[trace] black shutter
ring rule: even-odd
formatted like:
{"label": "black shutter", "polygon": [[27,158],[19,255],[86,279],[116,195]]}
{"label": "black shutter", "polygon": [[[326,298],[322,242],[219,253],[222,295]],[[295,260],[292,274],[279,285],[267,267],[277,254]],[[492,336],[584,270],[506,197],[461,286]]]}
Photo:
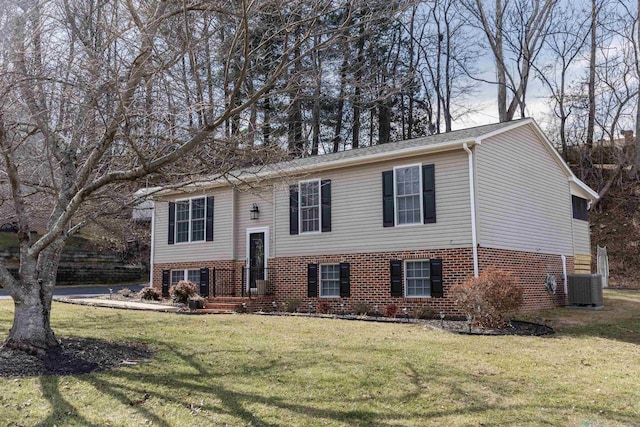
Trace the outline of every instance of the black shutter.
{"label": "black shutter", "polygon": [[200,271],[200,295],[204,297],[208,297],[209,295],[209,269],[207,268],[201,268]]}
{"label": "black shutter", "polygon": [[394,192],[393,188],[394,186],[393,171],[383,171],[382,174],[382,184],[383,192],[382,190],[383,202],[383,227],[394,227]]}
{"label": "black shutter", "polygon": [[175,220],[176,208],[175,203],[171,202],[169,204],[169,211],[168,234],[168,244],[170,245],[174,244],[175,240]]}
{"label": "black shutter", "polygon": [[290,234],[292,235],[299,234],[298,204],[299,196],[298,185],[291,185],[290,188]]}
{"label": "black shutter", "polygon": [[214,221],[214,196],[210,196],[206,198],[206,241],[213,241]]}
{"label": "black shutter", "polygon": [[340,269],[340,297],[344,298],[346,297],[350,297],[350,263],[340,263],[339,267]]}
{"label": "black shutter", "polygon": [[588,200],[572,195],[572,204],[573,218],[588,221]]}
{"label": "black shutter", "polygon": [[391,296],[396,297],[402,297],[402,260],[390,260],[390,269],[391,291]]}
{"label": "black shutter", "polygon": [[318,297],[318,264],[308,264],[307,268],[308,284],[308,297]]}
{"label": "black shutter", "polygon": [[167,298],[169,297],[169,291],[170,275],[170,271],[168,270],[162,270],[162,297]]}
{"label": "black shutter", "polygon": [[443,291],[442,268],[442,259],[430,259],[430,268],[431,290],[431,297],[443,297],[444,295]]}
{"label": "black shutter", "polygon": [[423,203],[424,224],[436,223],[436,205],[435,182],[435,165],[431,164],[427,165],[422,165]]}
{"label": "black shutter", "polygon": [[331,232],[331,180],[321,180],[321,216],[322,220],[321,229],[322,232]]}

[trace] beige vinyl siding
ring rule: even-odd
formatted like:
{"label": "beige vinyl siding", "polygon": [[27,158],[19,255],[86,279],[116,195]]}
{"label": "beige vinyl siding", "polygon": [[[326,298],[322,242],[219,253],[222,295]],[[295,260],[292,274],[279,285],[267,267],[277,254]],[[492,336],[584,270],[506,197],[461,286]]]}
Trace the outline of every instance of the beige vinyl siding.
{"label": "beige vinyl siding", "polygon": [[476,157],[477,219],[479,245],[485,247],[568,255],[573,254],[573,250],[571,198],[567,176],[553,156],[527,125],[484,140],[481,145],[475,147]]}
{"label": "beige vinyl siding", "polygon": [[590,241],[590,230],[588,221],[573,219],[574,250],[574,254],[591,254]]}
{"label": "beige vinyl siding", "polygon": [[[263,227],[269,227],[269,257],[273,258],[273,244],[274,234],[272,230],[273,226],[273,189],[271,187],[257,190],[236,191],[236,248],[235,259],[246,259],[246,237],[248,228]],[[250,220],[250,210],[255,202],[259,208],[259,220]]]}
{"label": "beige vinyl siding", "polygon": [[[232,249],[232,189],[227,189],[210,191],[203,195],[214,196],[214,240],[210,242],[181,243],[168,245],[168,201],[155,201],[154,251],[154,263],[185,262],[195,261],[229,260],[233,258]],[[198,197],[191,194],[185,196],[177,197],[171,200],[189,197]]]}
{"label": "beige vinyl siding", "polygon": [[[394,250],[409,250],[463,247],[471,247],[471,228],[467,157],[465,151],[460,150],[394,161],[328,171],[304,177],[304,179],[331,179],[332,205],[332,232],[323,233],[289,235],[289,192],[286,186],[278,187],[276,194],[276,257],[288,256],[375,252]],[[400,166],[419,163],[435,165],[436,209],[437,223],[390,227],[383,227],[382,208],[382,172]]]}

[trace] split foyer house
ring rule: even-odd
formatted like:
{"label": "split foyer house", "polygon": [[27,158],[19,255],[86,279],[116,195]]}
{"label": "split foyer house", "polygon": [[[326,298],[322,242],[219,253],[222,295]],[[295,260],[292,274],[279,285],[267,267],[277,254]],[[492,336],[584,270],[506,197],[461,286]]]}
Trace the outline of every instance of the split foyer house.
{"label": "split foyer house", "polygon": [[[152,225],[152,284],[167,293],[168,286],[186,278],[200,285],[201,292],[211,297],[253,295],[254,301],[281,302],[292,299],[315,305],[322,301],[347,309],[358,303],[382,306],[392,303],[412,309],[426,305],[455,314],[450,289],[491,266],[514,272],[525,292],[525,309],[539,309],[565,303],[566,275],[590,269],[588,205],[598,194],[575,177],[532,118],[518,121],[489,125],[399,142],[292,160],[243,172],[242,186],[220,179],[202,184],[155,192]],[[553,293],[544,288],[550,274],[559,285]]]}

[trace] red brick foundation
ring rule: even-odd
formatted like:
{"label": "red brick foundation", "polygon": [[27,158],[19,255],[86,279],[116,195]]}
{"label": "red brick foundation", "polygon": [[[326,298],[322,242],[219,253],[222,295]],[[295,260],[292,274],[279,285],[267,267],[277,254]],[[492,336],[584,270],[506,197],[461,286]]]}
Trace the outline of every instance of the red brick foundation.
{"label": "red brick foundation", "polygon": [[[563,272],[561,256],[557,255],[498,249],[478,248],[478,255],[480,272],[490,266],[511,272],[517,277],[524,290],[524,299],[522,310],[527,311],[532,311],[566,305],[567,301],[564,292]],[[544,288],[547,273],[556,276],[557,288],[555,294],[551,294]],[[574,270],[574,260],[573,256],[566,256],[567,274],[572,274]]]}
{"label": "red brick foundation", "polygon": [[[273,297],[280,307],[287,301],[298,300],[302,310],[307,310],[309,302],[315,307],[321,302],[329,303],[333,312],[340,312],[344,303],[344,310],[350,311],[356,303],[364,303],[383,312],[386,305],[394,303],[401,314],[403,308],[407,308],[413,313],[419,308],[429,306],[436,312],[444,311],[450,316],[460,316],[450,296],[452,287],[473,277],[473,257],[471,248],[450,249],[311,256],[269,258],[269,268],[272,272]],[[509,271],[517,277],[524,290],[524,303],[522,309],[528,311],[550,308],[566,303],[563,289],[561,256],[555,255],[486,248],[478,248],[480,272],[490,266]],[[444,298],[416,298],[394,297],[390,296],[390,260],[425,259],[441,258],[443,262],[443,278]],[[351,297],[347,298],[307,298],[307,263],[339,263],[350,262]],[[181,269],[194,269],[204,267],[222,269],[235,269],[235,280],[236,294],[241,295],[243,261],[220,261],[154,264],[154,287],[161,288],[162,270]],[[544,287],[547,273],[555,275],[558,286],[555,294],[550,294]],[[573,257],[567,257],[567,274],[573,273]]]}

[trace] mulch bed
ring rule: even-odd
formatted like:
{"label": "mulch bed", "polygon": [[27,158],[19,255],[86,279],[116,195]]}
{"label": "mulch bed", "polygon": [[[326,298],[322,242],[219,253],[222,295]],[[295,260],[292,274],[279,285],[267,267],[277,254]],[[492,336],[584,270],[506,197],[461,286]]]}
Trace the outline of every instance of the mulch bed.
{"label": "mulch bed", "polygon": [[84,374],[147,362],[155,354],[144,345],[119,343],[93,339],[77,338],[67,338],[62,340],[60,347],[49,351],[42,357],[35,356],[19,350],[0,348],[0,377],[8,378],[17,377],[26,377],[46,375],[71,375]]}
{"label": "mulch bed", "polygon": [[551,335],[555,333],[554,329],[549,326],[541,324],[515,320],[511,321],[509,326],[499,329],[485,328],[477,326],[473,326],[469,329],[469,324],[463,320],[416,319],[409,317],[398,317],[392,318],[381,316],[373,316],[346,314],[321,314],[273,312],[256,312],[252,314],[264,315],[287,316],[315,317],[359,321],[407,324],[421,324],[432,328],[465,335],[509,335],[532,336],[540,336]]}

